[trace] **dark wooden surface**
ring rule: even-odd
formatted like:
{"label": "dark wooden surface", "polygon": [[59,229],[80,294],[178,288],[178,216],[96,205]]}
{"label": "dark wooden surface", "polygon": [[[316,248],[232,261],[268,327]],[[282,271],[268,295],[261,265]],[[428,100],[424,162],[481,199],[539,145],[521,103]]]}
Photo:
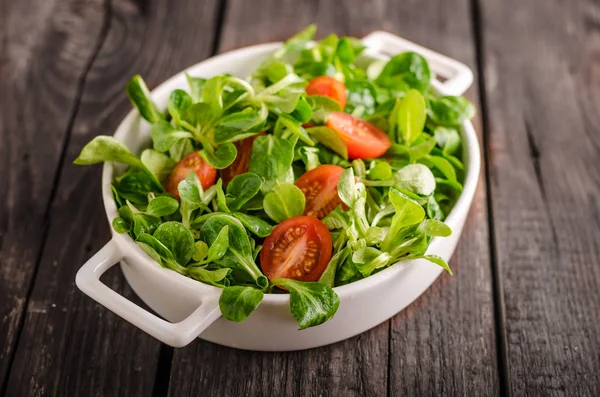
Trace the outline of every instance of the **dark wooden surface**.
{"label": "dark wooden surface", "polygon": [[[271,0],[138,1],[94,0],[0,0],[0,395],[12,396],[225,396],[306,396],[459,395],[596,396],[600,394],[600,179],[600,7],[592,1],[535,0],[329,1]],[[100,167],[76,167],[70,164],[82,146],[95,135],[111,133],[130,107],[122,88],[133,73],[141,73],[152,88],[171,75],[212,55],[259,42],[281,40],[313,21],[319,25],[321,36],[329,32],[359,36],[382,28],[461,60],[476,72],[476,82],[467,94],[480,110],[475,122],[484,152],[484,167],[474,204],[452,263],[456,276],[443,276],[411,306],[391,320],[355,338],[326,347],[293,353],[259,353],[234,350],[199,340],[176,351],[154,340],[81,294],[73,284],[77,268],[110,238],[99,193]],[[132,300],[136,300],[119,271],[113,271],[103,281]]]}

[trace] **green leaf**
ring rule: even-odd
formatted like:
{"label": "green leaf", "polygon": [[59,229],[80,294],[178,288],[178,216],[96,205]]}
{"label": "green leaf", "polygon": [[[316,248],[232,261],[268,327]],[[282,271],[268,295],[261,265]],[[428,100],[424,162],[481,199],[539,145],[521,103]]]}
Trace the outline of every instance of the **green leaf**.
{"label": "green leaf", "polygon": [[200,231],[202,239],[209,245],[213,244],[223,227],[228,226],[229,230],[229,248],[222,258],[217,261],[218,267],[225,267],[243,270],[259,287],[263,288],[268,285],[268,281],[258,268],[254,261],[252,247],[244,227],[239,220],[229,215],[221,214],[217,214],[210,217],[202,226]]}
{"label": "green leaf", "polygon": [[330,98],[325,96],[315,95],[307,96],[307,100],[312,110],[312,114],[311,121],[317,125],[321,125],[325,124],[328,118],[330,113],[334,112],[338,112],[342,110],[338,102]]}
{"label": "green leaf", "polygon": [[174,121],[180,125],[183,115],[187,109],[193,102],[192,98],[186,91],[179,89],[175,89],[177,90],[172,91],[169,97],[168,104],[168,109],[169,113]]}
{"label": "green leaf", "polygon": [[193,260],[199,262],[203,261],[207,257],[209,248],[207,244],[204,241],[200,240],[195,242],[195,249],[194,253],[192,257]]}
{"label": "green leaf", "polygon": [[160,181],[162,181],[168,177],[174,168],[176,163],[168,156],[155,150],[151,149],[147,149],[142,152],[141,157],[142,162],[151,173]]}
{"label": "green leaf", "polygon": [[433,194],[428,199],[426,210],[427,210],[427,214],[429,218],[434,219],[441,221],[445,218],[444,214],[439,204]]}
{"label": "green leaf", "polygon": [[[302,160],[305,165],[305,171],[309,171],[321,165],[319,159],[318,153],[319,149],[314,147],[302,146],[297,149],[298,156]],[[304,171],[301,172],[304,173]]]}
{"label": "green leaf", "polygon": [[152,236],[160,242],[171,251],[175,260],[181,265],[186,265],[190,260],[195,252],[195,248],[194,239],[189,229],[179,222],[170,221],[160,224]]}
{"label": "green leaf", "polygon": [[392,57],[385,66],[375,81],[380,86],[388,88],[393,88],[403,84],[407,85],[422,92],[429,86],[431,75],[427,61],[420,55],[413,52],[405,52]]}
{"label": "green leaf", "polygon": [[451,181],[456,182],[457,178],[454,168],[450,162],[443,157],[439,156],[426,155],[421,161],[427,165],[435,167],[438,170],[443,174],[445,178]]}
{"label": "green leaf", "polygon": [[190,172],[186,178],[178,184],[178,192],[180,196],[180,210],[182,217],[182,222],[184,226],[189,227],[192,220],[193,212],[201,208],[206,210],[209,197],[205,197],[201,184],[195,172]]}
{"label": "green leaf", "polygon": [[133,236],[137,238],[139,236],[144,233],[152,234],[158,228],[161,223],[160,218],[145,213],[139,212],[133,212],[131,209],[132,206],[129,204],[124,206],[119,209],[119,213],[120,217],[126,220],[133,225],[132,232],[133,230]]}
{"label": "green leaf", "polygon": [[459,132],[453,128],[448,128],[439,126],[434,129],[434,134],[435,140],[437,144],[442,150],[445,155],[452,155],[460,148],[461,144],[461,138]]}
{"label": "green leaf", "polygon": [[207,79],[195,77],[190,76],[188,73],[185,73],[188,84],[190,88],[190,92],[194,103],[198,102],[200,101],[203,87]]}
{"label": "green leaf", "polygon": [[445,126],[458,126],[467,120],[471,119],[475,114],[475,109],[472,103],[471,103],[464,97],[451,96],[437,97],[429,96],[428,116],[434,123]]}
{"label": "green leaf", "polygon": [[367,244],[370,245],[378,245],[384,240],[386,233],[385,229],[376,226],[372,226],[368,228],[366,235]]}
{"label": "green leaf", "polygon": [[235,286],[231,286],[223,289],[223,290],[219,299],[219,307],[223,316],[230,321],[240,322],[245,320],[258,306],[262,300],[264,296],[263,292],[252,287]]}
{"label": "green leaf", "polygon": [[360,273],[349,255],[345,261],[341,263],[336,274],[335,286],[344,285],[364,278]]}
{"label": "green leaf", "polygon": [[186,131],[176,129],[168,122],[163,120],[153,124],[151,133],[154,149],[159,152],[167,152],[179,141],[183,139],[189,139],[194,138],[192,134]]}
{"label": "green leaf", "polygon": [[159,196],[150,201],[146,210],[147,213],[154,216],[159,217],[167,216],[172,214],[178,210],[179,206],[179,202],[175,199],[171,197],[167,196]]}
{"label": "green leaf", "polygon": [[128,200],[136,204],[148,204],[148,192],[159,193],[163,191],[162,187],[158,183],[155,176],[150,173],[140,172],[134,168],[130,168],[126,173],[116,179],[113,185],[121,198]]}
{"label": "green leaf", "polygon": [[178,263],[169,249],[161,242],[150,234],[143,233],[137,237],[136,242],[147,254],[164,267],[168,268],[182,274],[186,274],[188,269]]}
{"label": "green leaf", "polygon": [[169,151],[169,155],[173,161],[178,162],[183,158],[195,150],[192,139],[180,139],[175,145],[171,147]]}
{"label": "green leaf", "polygon": [[291,53],[297,52],[304,48],[310,40],[312,40],[315,34],[317,29],[316,25],[312,24],[307,27],[287,40],[282,47],[275,52],[274,57],[277,58],[282,58]]}
{"label": "green leaf", "polygon": [[[436,144],[436,139],[432,137],[429,137],[419,143],[419,139],[411,146],[407,148],[411,161],[417,161],[427,155],[432,151]],[[427,136],[425,133],[421,136]]]}
{"label": "green leaf", "polygon": [[124,219],[120,217],[115,217],[112,222],[112,226],[115,231],[120,234],[124,234],[129,232],[131,228],[131,224]]}
{"label": "green leaf", "polygon": [[374,87],[369,81],[350,81],[346,82],[347,94],[347,102],[344,111],[352,114],[358,117],[373,114],[376,104],[376,99],[375,101],[376,93]]}
{"label": "green leaf", "polygon": [[397,247],[395,246],[397,242],[403,238],[401,230],[419,223],[425,218],[425,211],[419,204],[404,194],[393,188],[390,188],[388,195],[391,202],[396,212],[392,219],[388,232],[384,240],[381,244],[382,251],[389,252]]}
{"label": "green leaf", "polygon": [[374,270],[384,267],[390,262],[391,256],[389,253],[380,251],[373,247],[364,247],[354,252],[352,259],[360,273],[365,277],[370,276]]}
{"label": "green leaf", "polygon": [[424,255],[420,256],[411,256],[406,258],[409,259],[424,259],[438,265],[444,269],[451,275],[453,275],[453,273],[446,261],[442,258],[438,256],[432,255]]}
{"label": "green leaf", "polygon": [[340,61],[344,63],[352,63],[355,59],[355,55],[353,47],[348,37],[344,37],[339,40],[337,48],[336,54]]}
{"label": "green leaf", "polygon": [[334,131],[328,127],[324,126],[320,126],[318,127],[312,127],[307,129],[308,134],[316,141],[320,143],[339,155],[344,159],[348,159],[348,154],[347,147],[339,135]]}
{"label": "green leaf", "polygon": [[406,189],[414,193],[424,196],[428,196],[433,193],[436,187],[436,181],[431,171],[426,165],[416,163],[418,164],[410,164],[400,169],[395,176],[395,186],[398,188]]}
{"label": "green leaf", "polygon": [[452,231],[450,227],[444,223],[440,221],[433,219],[426,219],[420,223],[418,228],[418,232],[423,233],[431,237],[447,237],[451,235]]}
{"label": "green leaf", "polygon": [[215,143],[223,143],[237,141],[254,135],[260,132],[263,128],[268,115],[268,110],[264,106],[259,109],[247,108],[239,112],[230,114],[221,119],[215,131],[214,139]]}
{"label": "green leaf", "polygon": [[317,282],[302,282],[290,279],[279,278],[270,281],[274,285],[286,288],[290,293],[290,309],[291,313],[298,323],[300,329],[304,329],[322,324],[333,317],[339,306],[340,301],[338,295],[327,285]]}
{"label": "green leaf", "polygon": [[146,84],[140,75],[135,75],[127,84],[126,91],[132,103],[138,110],[142,117],[151,123],[154,123],[164,119],[164,115],[159,111],[153,101],[151,100],[150,93]]}
{"label": "green leaf", "polygon": [[258,217],[246,214],[239,212],[233,212],[232,215],[238,219],[246,228],[258,237],[262,238],[266,237],[271,234],[272,226],[265,221]]}
{"label": "green leaf", "polygon": [[306,99],[306,96],[302,95],[298,100],[292,112],[290,112],[290,116],[294,119],[300,123],[304,123],[310,121],[312,117],[312,111],[311,106]]}
{"label": "green leaf", "polygon": [[381,160],[374,160],[371,167],[367,173],[367,176],[372,180],[388,180],[393,178],[393,172],[391,167],[389,163],[385,161]]}
{"label": "green leaf", "polygon": [[222,184],[222,179],[219,179],[215,185],[216,189],[217,203],[218,207],[221,212],[227,212],[227,213],[231,212],[227,205],[227,202],[225,194],[223,191]]}
{"label": "green leaf", "polygon": [[335,283],[335,276],[338,268],[347,258],[351,251],[350,247],[347,246],[342,249],[332,256],[325,270],[321,276],[318,281],[333,288]]}
{"label": "green leaf", "polygon": [[201,99],[201,103],[204,103],[209,109],[206,115],[203,116],[197,113],[197,117],[199,116],[206,120],[213,120],[219,118],[223,111],[223,93],[229,76],[223,75],[219,75],[211,78],[205,81],[202,91]]}
{"label": "green leaf", "polygon": [[[266,104],[271,111],[278,114],[282,114],[283,113],[288,114],[292,113],[296,109],[301,98],[305,94],[294,92],[289,92],[285,93],[281,93],[277,95],[273,95],[266,97],[261,97],[262,101]],[[276,84],[280,84],[289,77],[287,77]],[[289,76],[295,76],[294,74]]]}
{"label": "green leaf", "polygon": [[223,169],[227,167],[232,164],[235,159],[237,155],[237,149],[233,143],[226,143],[219,145],[214,151],[213,148],[205,147],[199,152],[200,156],[205,160],[213,167],[217,169]]}
{"label": "green leaf", "polygon": [[211,130],[216,122],[221,116],[221,112],[220,105],[212,106],[208,103],[199,102],[191,105],[187,108],[183,116],[183,121],[187,122],[192,127],[194,132],[194,136],[199,137],[205,132]]}
{"label": "green leaf", "polygon": [[228,234],[229,230],[229,226],[225,225],[220,231],[210,246],[207,256],[207,261],[211,262],[222,258],[225,254],[229,246],[229,239]]}
{"label": "green leaf", "polygon": [[81,165],[87,165],[109,161],[122,163],[125,164],[142,169],[146,169],[141,160],[132,153],[129,150],[123,143],[110,136],[97,136],[85,145],[77,159],[74,160],[74,164]]}
{"label": "green leaf", "polygon": [[416,90],[409,90],[404,97],[399,102],[399,106],[396,114],[398,119],[397,122],[402,135],[402,142],[410,144],[416,140],[422,132],[425,125],[427,115],[426,110],[426,103],[422,94]]}
{"label": "green leaf", "polygon": [[276,222],[280,223],[287,219],[297,216],[302,215],[305,205],[305,197],[301,190],[295,185],[286,183],[282,183],[275,186],[272,191],[265,196],[263,204],[264,205],[264,209],[268,216]]}
{"label": "green leaf", "polygon": [[238,175],[231,180],[227,186],[226,190],[227,196],[227,207],[232,211],[238,210],[251,199],[258,194],[262,185],[262,179],[257,175],[250,172]]}
{"label": "green leaf", "polygon": [[199,281],[215,286],[220,287],[224,287],[224,284],[227,278],[231,273],[231,269],[225,268],[216,269],[212,270],[207,269],[200,266],[193,266],[188,269],[188,275],[192,278]]}
{"label": "green leaf", "polygon": [[338,184],[338,194],[340,198],[348,207],[352,208],[360,196],[355,184],[354,172],[352,168],[347,168],[341,175]]}
{"label": "green leaf", "polygon": [[287,173],[291,166],[293,159],[295,142],[291,140],[287,140],[270,135],[260,136],[254,141],[249,164],[249,171],[258,175],[266,180],[276,180],[282,178]]}
{"label": "green leaf", "polygon": [[349,223],[350,221],[348,215],[350,214],[347,212],[342,210],[341,206],[338,206],[326,216],[321,221],[327,226],[329,230],[340,229],[342,228],[345,229],[349,227]]}
{"label": "green leaf", "polygon": [[293,68],[288,64],[281,62],[273,62],[265,68],[264,72],[266,76],[271,83],[275,83],[281,80],[289,74],[293,72]]}
{"label": "green leaf", "polygon": [[316,144],[309,136],[306,131],[301,125],[300,123],[289,116],[285,115],[280,115],[277,121],[275,129],[275,133],[278,137],[283,138],[291,134],[295,136],[306,144],[312,146]]}

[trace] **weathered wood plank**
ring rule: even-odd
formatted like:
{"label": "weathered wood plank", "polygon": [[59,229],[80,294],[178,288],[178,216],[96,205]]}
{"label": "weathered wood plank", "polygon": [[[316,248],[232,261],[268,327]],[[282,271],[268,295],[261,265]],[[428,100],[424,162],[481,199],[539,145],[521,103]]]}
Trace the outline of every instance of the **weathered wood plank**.
{"label": "weathered wood plank", "polygon": [[[435,285],[404,312],[392,319],[390,385],[391,395],[415,395],[424,396],[447,395],[499,395],[499,385],[497,364],[492,284],[485,182],[482,169],[477,193],[459,244],[450,264],[455,273],[454,277],[444,273]],[[470,0],[422,2],[394,2],[385,8],[385,15],[393,15],[396,19],[388,18],[387,28],[403,37],[466,63],[477,73],[475,40],[470,9]],[[466,94],[480,110],[476,80],[473,87]],[[479,115],[474,123],[481,139],[481,125]]]}
{"label": "weathered wood plank", "polygon": [[[483,391],[495,396],[498,386],[493,327],[493,314],[487,226],[487,212],[484,188],[481,184],[464,236],[453,263],[457,271],[455,278],[446,277],[414,305],[391,322],[393,334],[389,334],[390,323],[385,323],[362,335],[334,345],[302,352],[286,353],[262,353],[242,352],[200,341],[184,349],[176,350],[173,363],[170,395],[337,395],[344,396],[361,395],[412,394],[416,389],[425,395],[448,393],[457,395]],[[221,52],[265,41],[283,40],[310,23],[317,22],[322,36],[330,32],[360,36],[378,29],[390,30],[474,65],[474,44],[470,29],[468,2],[463,0],[458,8],[437,1],[423,9],[423,3],[402,3],[379,1],[369,3],[345,2],[328,3],[285,1],[265,1],[259,5],[253,2],[229,1],[227,7],[219,48]],[[444,13],[466,22],[455,26],[446,22]],[[474,89],[469,97],[478,100]]]}
{"label": "weathered wood plank", "polygon": [[598,54],[600,50],[600,8],[596,1],[539,1],[497,0],[481,2],[486,100],[489,116],[488,126],[492,208],[499,270],[504,288],[506,307],[506,330],[509,361],[510,389],[514,395],[545,396],[581,395],[596,396],[600,394],[600,335],[597,331],[600,317],[600,271],[597,265],[600,251],[600,165],[598,154],[600,149],[599,86]]}
{"label": "weathered wood plank", "polygon": [[0,293],[0,391],[5,380],[17,341],[29,290],[48,227],[47,213],[67,131],[78,101],[79,83],[99,39],[102,25],[103,6],[101,0],[65,1],[29,0],[17,1],[3,0],[0,4],[0,167]]}
{"label": "weathered wood plank", "polygon": [[[83,145],[97,134],[111,134],[126,112],[131,109],[124,91],[125,84],[134,73],[142,73],[151,87],[178,71],[208,56],[211,52],[215,29],[214,18],[218,2],[179,1],[175,8],[167,0],[148,2],[125,1],[114,2],[108,13],[110,24],[104,43],[87,76],[66,153],[65,166],[62,170],[49,221],[50,225],[47,242],[41,260],[6,392],[8,396],[56,395],[107,396],[111,395],[146,396],[153,393],[160,343],[98,305],[75,288],[74,281],[76,270],[110,238],[100,195],[100,167],[79,167],[70,165]],[[114,271],[103,279],[108,285],[129,298],[134,296],[119,272]],[[87,18],[85,24],[93,25],[93,19]]]}

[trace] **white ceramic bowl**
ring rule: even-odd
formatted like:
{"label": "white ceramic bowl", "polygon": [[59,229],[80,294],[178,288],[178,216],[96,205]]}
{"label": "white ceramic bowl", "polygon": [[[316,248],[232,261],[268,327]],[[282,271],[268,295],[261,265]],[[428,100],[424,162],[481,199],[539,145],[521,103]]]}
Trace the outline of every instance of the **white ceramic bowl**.
{"label": "white ceramic bowl", "polygon": [[[335,289],[340,298],[339,310],[331,320],[319,326],[300,331],[289,310],[289,294],[266,294],[261,305],[243,322],[237,323],[221,318],[217,300],[222,290],[185,277],[162,267],[143,252],[128,235],[113,234],[113,238],[81,268],[76,277],[77,286],[85,293],[120,316],[163,342],[176,347],[184,346],[197,337],[223,345],[249,350],[278,351],[307,349],[340,341],[363,332],[383,322],[402,310],[426,290],[441,273],[441,268],[424,260],[403,261],[365,279]],[[368,56],[378,57],[410,50],[420,53],[429,61],[431,69],[446,80],[431,82],[441,95],[461,95],[472,83],[472,72],[464,65],[385,32],[375,32],[364,38]],[[450,237],[432,240],[428,253],[440,256],[448,261],[453,254],[474,195],[480,167],[480,155],[478,142],[472,123],[466,122],[462,125],[463,152],[466,174],[463,193],[445,221],[454,231]],[[187,72],[194,76],[209,77],[227,72],[244,77],[281,44],[275,43],[249,47],[217,56],[189,68]],[[149,143],[150,125],[140,118],[134,109],[123,121],[115,132],[115,137],[126,144],[134,153]],[[110,289],[98,280],[108,268],[120,262],[122,270],[129,284],[144,302],[168,322],[141,308]],[[103,173],[102,190],[106,213],[109,222],[117,216],[117,209],[110,187],[117,166],[106,162]],[[151,95],[159,107],[165,108],[171,90],[188,87],[183,71],[159,86]]]}

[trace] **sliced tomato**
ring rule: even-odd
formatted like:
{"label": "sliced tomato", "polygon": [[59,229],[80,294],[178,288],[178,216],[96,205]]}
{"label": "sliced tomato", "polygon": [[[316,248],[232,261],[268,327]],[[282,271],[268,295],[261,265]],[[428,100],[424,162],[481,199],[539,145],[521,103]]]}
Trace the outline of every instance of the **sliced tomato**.
{"label": "sliced tomato", "polygon": [[284,221],[275,227],[272,232],[265,240],[260,255],[260,263],[263,273],[271,280],[277,278],[288,278],[303,281],[317,281],[324,271],[331,257],[332,249],[332,238],[326,226],[317,218],[309,216],[298,216]]}
{"label": "sliced tomato", "polygon": [[174,196],[178,199],[180,198],[177,187],[180,182],[188,176],[191,171],[195,172],[199,179],[203,189],[207,189],[211,186],[215,184],[217,177],[217,170],[211,166],[201,157],[197,151],[194,151],[186,156],[176,164],[175,168],[169,176],[165,184],[165,190]]}
{"label": "sliced tomato", "polygon": [[326,125],[337,133],[343,140],[348,150],[348,158],[354,159],[376,158],[384,154],[391,146],[391,141],[386,133],[367,121],[357,118],[349,114],[342,112],[334,112],[329,115]]}
{"label": "sliced tomato", "polygon": [[321,219],[342,203],[337,191],[337,187],[339,179],[344,170],[341,166],[327,164],[315,168],[302,175],[295,183],[298,188],[304,193],[306,200],[304,215],[313,216]]}
{"label": "sliced tomato", "polygon": [[234,142],[237,150],[237,156],[233,163],[226,168],[220,171],[223,182],[226,186],[235,176],[248,172],[250,157],[253,144],[257,136],[265,135],[264,131],[260,133],[242,140]]}
{"label": "sliced tomato", "polygon": [[347,97],[346,88],[344,84],[335,78],[327,76],[322,76],[314,79],[309,82],[306,88],[306,92],[309,96],[314,95],[326,96],[338,102],[342,110],[343,110],[346,104]]}

